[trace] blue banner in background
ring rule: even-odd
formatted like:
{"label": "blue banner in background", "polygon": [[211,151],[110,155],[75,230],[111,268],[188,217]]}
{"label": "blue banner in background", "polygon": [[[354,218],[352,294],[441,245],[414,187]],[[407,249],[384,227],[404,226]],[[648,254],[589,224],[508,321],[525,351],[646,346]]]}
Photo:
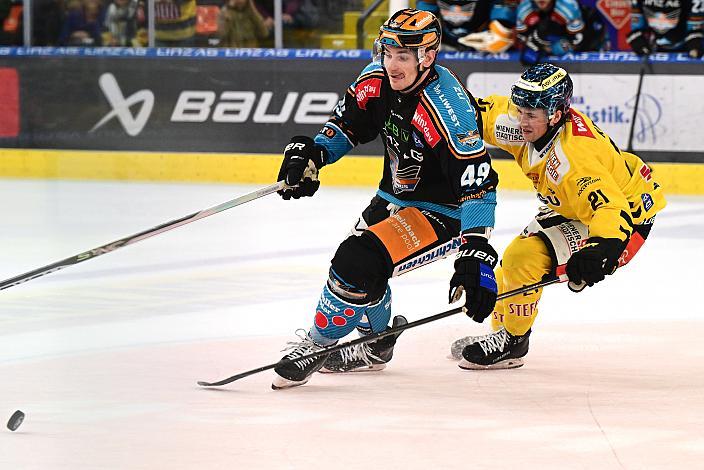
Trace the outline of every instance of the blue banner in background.
{"label": "blue banner in background", "polygon": [[[212,59],[259,59],[274,60],[278,59],[341,60],[364,60],[371,61],[372,57],[371,51],[365,50],[299,49],[263,49],[191,48],[136,48],[102,47],[91,48],[75,47],[0,47],[0,57],[90,57],[113,58],[167,58]],[[561,56],[551,56],[547,61],[562,62],[638,63],[643,60],[632,52],[616,51],[594,52],[571,53]],[[511,52],[496,54],[487,54],[479,52],[440,51],[439,61],[450,60],[517,63],[520,55],[516,52]],[[704,58],[692,59],[685,53],[653,53],[648,60],[654,63],[681,63],[704,64]]]}

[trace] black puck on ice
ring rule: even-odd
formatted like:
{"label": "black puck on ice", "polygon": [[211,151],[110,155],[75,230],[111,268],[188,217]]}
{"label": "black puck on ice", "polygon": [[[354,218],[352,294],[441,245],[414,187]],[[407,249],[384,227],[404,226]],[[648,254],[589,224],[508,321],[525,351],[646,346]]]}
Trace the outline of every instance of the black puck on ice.
{"label": "black puck on ice", "polygon": [[7,428],[14,431],[19,428],[25,418],[25,414],[20,410],[16,410],[10,418],[7,424]]}

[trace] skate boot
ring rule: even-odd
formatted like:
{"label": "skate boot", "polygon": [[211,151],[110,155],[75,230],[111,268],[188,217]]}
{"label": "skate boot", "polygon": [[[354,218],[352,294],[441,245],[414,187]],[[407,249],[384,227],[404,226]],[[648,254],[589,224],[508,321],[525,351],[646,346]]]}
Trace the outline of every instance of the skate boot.
{"label": "skate boot", "polygon": [[[398,337],[402,332],[396,334],[387,336],[368,343],[360,344],[331,353],[324,365],[319,372],[324,373],[334,373],[353,372],[376,371],[384,369],[387,363],[392,359],[394,346]],[[408,323],[405,317],[398,315],[393,318],[392,327],[397,327]]]}
{"label": "skate boot", "polygon": [[473,344],[477,342],[486,340],[490,336],[495,333],[489,333],[491,334],[476,336],[468,336],[455,340],[451,345],[451,349],[449,359],[458,360],[458,361],[463,359],[462,352],[467,345]]}
{"label": "skate boot", "polygon": [[481,340],[468,345],[464,349],[462,353],[462,359],[459,364],[459,368],[472,370],[479,369],[504,369],[517,368],[522,366],[523,362],[522,358],[528,353],[530,330],[525,334],[520,336],[514,336],[510,334],[503,328],[502,328]]}
{"label": "skate boot", "polygon": [[300,341],[288,342],[288,347],[283,350],[293,350],[286,355],[281,360],[288,359],[293,361],[274,368],[275,375],[271,388],[275,390],[294,387],[305,384],[310,378],[312,374],[319,370],[323,365],[328,357],[329,353],[302,360],[296,360],[296,359],[308,354],[324,349],[324,347],[317,344],[313,341],[305,330],[300,329],[296,331],[297,336],[302,340]]}

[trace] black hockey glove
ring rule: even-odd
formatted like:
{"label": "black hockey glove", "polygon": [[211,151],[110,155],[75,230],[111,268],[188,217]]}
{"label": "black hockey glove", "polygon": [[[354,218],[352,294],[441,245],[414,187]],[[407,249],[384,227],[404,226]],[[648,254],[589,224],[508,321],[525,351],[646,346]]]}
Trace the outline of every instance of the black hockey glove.
{"label": "black hockey glove", "polygon": [[283,161],[278,176],[278,181],[284,181],[289,187],[277,192],[286,200],[292,198],[297,199],[303,196],[312,196],[318,189],[320,185],[318,178],[318,170],[324,166],[325,162],[323,147],[316,145],[311,137],[303,136],[295,136],[285,148]]}
{"label": "black hockey glove", "polygon": [[702,32],[697,32],[689,33],[685,40],[685,47],[688,53],[691,58],[698,59],[702,57],[704,51],[703,42],[703,36]]}
{"label": "black hockey glove", "polygon": [[484,237],[466,237],[464,242],[461,246],[454,264],[455,272],[450,280],[449,303],[457,302],[461,297],[463,291],[466,295],[465,300],[466,314],[480,324],[493,312],[497,297],[497,286],[493,270],[498,261],[498,254]]}
{"label": "black hockey glove", "polygon": [[628,35],[626,39],[632,49],[637,55],[641,56],[650,55],[653,51],[653,46],[643,30],[635,30]]}
{"label": "black hockey glove", "polygon": [[618,266],[618,260],[624,249],[626,243],[618,239],[611,238],[591,237],[583,247],[569,258],[566,267],[566,273],[569,279],[568,287],[575,292],[581,291],[586,286],[590,287],[606,278],[604,277],[613,273]]}

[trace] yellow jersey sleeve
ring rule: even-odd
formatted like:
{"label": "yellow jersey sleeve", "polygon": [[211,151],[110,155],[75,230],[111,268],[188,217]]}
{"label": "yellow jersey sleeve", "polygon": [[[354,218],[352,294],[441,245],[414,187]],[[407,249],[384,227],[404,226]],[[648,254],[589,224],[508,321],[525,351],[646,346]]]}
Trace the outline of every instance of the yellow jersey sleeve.
{"label": "yellow jersey sleeve", "polygon": [[510,118],[508,111],[509,99],[507,96],[495,95],[491,95],[484,98],[478,98],[477,103],[481,114],[483,130],[483,136],[485,143],[498,147],[517,157],[521,154],[523,147],[525,143],[518,123]]}

